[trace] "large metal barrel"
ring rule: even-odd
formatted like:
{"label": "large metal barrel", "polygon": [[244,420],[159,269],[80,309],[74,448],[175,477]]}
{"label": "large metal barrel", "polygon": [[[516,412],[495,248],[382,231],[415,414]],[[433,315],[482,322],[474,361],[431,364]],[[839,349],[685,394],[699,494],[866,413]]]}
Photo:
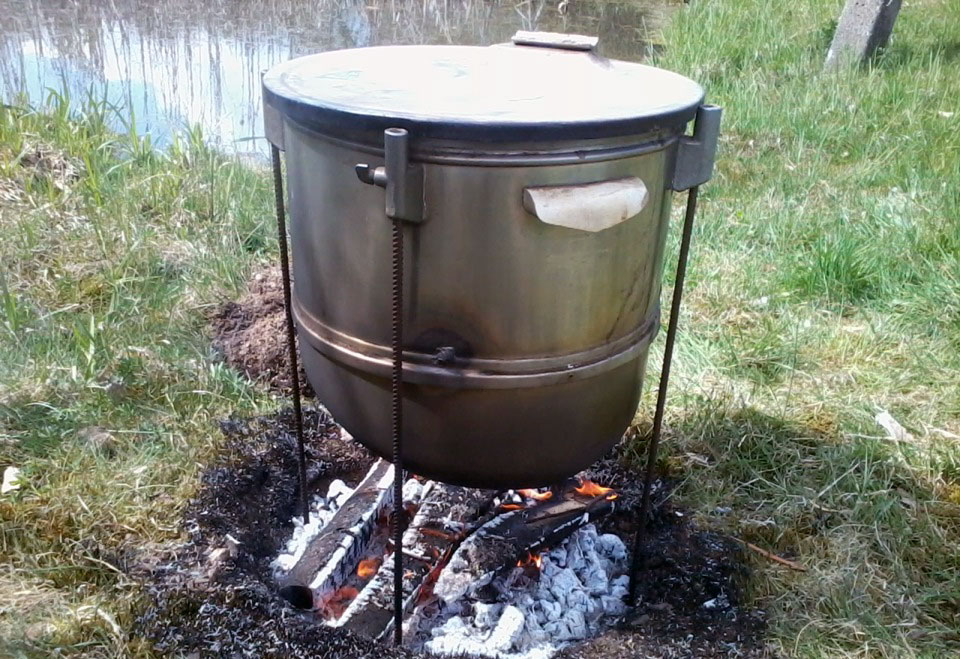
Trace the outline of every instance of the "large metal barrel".
{"label": "large metal barrel", "polygon": [[[326,52],[280,64],[263,76],[267,137],[285,152],[293,258],[294,310],[306,372],[321,401],[355,438],[384,457],[391,453],[391,226],[384,202],[405,219],[403,464],[418,474],[458,484],[491,488],[553,484],[589,465],[618,440],[635,414],[650,343],[660,327],[660,276],[679,141],[702,100],[702,88],[682,76],[644,65],[606,60],[577,41],[533,46],[397,46]],[[391,163],[390,148],[403,150],[401,164]]]}

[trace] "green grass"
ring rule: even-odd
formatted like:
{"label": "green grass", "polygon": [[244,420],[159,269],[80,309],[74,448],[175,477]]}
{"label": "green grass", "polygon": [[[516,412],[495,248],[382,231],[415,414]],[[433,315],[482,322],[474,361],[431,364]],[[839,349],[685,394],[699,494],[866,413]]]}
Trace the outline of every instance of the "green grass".
{"label": "green grass", "polygon": [[[659,64],[700,80],[726,113],[715,179],[704,189],[675,364],[661,466],[681,481],[675,496],[701,523],[790,558],[808,568],[800,573],[750,553],[753,572],[745,584],[753,603],[770,611],[770,646],[788,656],[934,657],[960,652],[960,86],[960,0],[920,1],[904,7],[890,48],[865,68],[827,75],[820,70],[841,0],[783,2],[697,0],[674,13]],[[40,111],[0,106],[0,466],[17,465],[25,474],[22,489],[0,498],[0,655],[46,656],[52,652],[113,656],[149,654],[149,649],[125,634],[143,603],[129,569],[176,538],[180,508],[219,442],[216,418],[271,409],[277,401],[211,359],[205,316],[219,301],[236,295],[253,268],[273,258],[272,194],[267,176],[212,153],[195,130],[162,152],[131,131],[119,136],[106,128],[109,109],[93,101],[71,117],[66,99],[53,95]],[[889,439],[873,417],[886,409],[912,433],[906,441]],[[651,408],[657,368],[652,367],[639,424]]]}
{"label": "green grass", "polygon": [[108,108],[88,102],[80,115],[68,116],[68,100],[54,95],[41,113],[15,107],[0,109],[0,408],[0,467],[15,465],[24,470],[21,490],[0,498],[0,654],[44,656],[55,648],[117,657],[135,649],[117,629],[129,629],[139,593],[124,569],[148,558],[158,545],[177,536],[178,510],[194,484],[198,468],[218,445],[217,419],[231,413],[253,413],[271,400],[229,369],[212,361],[206,318],[211,307],[237,291],[274,237],[271,188],[265,176],[211,153],[195,130],[161,153],[133,133],[118,136],[106,129]]}
{"label": "green grass", "polygon": [[[663,465],[682,480],[677,497],[706,524],[800,562],[808,571],[796,573],[756,555],[748,587],[757,604],[771,610],[771,645],[790,656],[941,656],[960,652],[960,233],[960,1],[911,3],[903,9],[890,47],[865,68],[823,74],[822,63],[842,3],[807,0],[793,3],[698,1],[676,14],[665,35],[666,49],[658,64],[698,78],[725,113],[716,177],[704,189],[675,368]],[[910,441],[892,441],[874,419],[878,409],[889,410],[913,435]],[[734,508],[732,515],[715,515],[717,506]]]}

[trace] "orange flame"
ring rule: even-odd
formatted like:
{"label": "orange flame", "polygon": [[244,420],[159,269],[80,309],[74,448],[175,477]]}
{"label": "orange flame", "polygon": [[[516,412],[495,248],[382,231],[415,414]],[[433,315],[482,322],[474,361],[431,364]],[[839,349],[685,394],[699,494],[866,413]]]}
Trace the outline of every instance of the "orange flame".
{"label": "orange flame", "polygon": [[612,488],[601,486],[589,480],[584,480],[579,487],[575,488],[575,492],[584,496],[597,497],[605,495],[608,500],[613,500],[618,496],[612,489]]}
{"label": "orange flame", "polygon": [[545,501],[553,497],[553,492],[549,490],[542,493],[535,489],[520,489],[516,491],[524,497],[538,501]]}
{"label": "orange flame", "polygon": [[377,558],[370,558],[359,561],[357,571],[357,575],[366,580],[376,574],[381,564],[381,559]]}
{"label": "orange flame", "polygon": [[504,510],[519,510],[524,508],[525,506],[521,504],[509,503],[505,504],[502,504],[501,507]]}
{"label": "orange flame", "polygon": [[541,570],[542,561],[542,557],[538,554],[534,555],[534,554],[528,552],[528,557],[524,560],[519,560],[516,567],[535,566],[537,570]]}

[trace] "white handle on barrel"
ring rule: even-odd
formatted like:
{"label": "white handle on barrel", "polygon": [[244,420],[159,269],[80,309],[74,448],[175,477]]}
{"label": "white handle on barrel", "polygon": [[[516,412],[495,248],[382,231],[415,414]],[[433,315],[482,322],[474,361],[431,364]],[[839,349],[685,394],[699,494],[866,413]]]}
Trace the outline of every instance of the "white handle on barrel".
{"label": "white handle on barrel", "polygon": [[622,179],[575,185],[526,187],[523,192],[523,206],[525,210],[547,224],[590,232],[598,232],[615,226],[637,215],[646,206],[649,196],[646,186],[639,177],[627,177]]}

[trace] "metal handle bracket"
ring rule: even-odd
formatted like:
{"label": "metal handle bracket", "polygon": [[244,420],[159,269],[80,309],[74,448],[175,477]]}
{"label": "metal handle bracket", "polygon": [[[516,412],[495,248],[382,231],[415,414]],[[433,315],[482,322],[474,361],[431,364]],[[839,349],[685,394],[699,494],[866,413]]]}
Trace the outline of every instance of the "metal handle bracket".
{"label": "metal handle bracket", "polygon": [[595,36],[549,32],[520,30],[515,33],[511,40],[514,45],[521,46],[528,46],[577,51],[594,51],[598,44],[599,38]]}
{"label": "metal handle bracket", "polygon": [[424,221],[423,186],[423,166],[409,163],[409,134],[404,128],[389,128],[384,131],[384,155],[385,165],[381,167],[373,167],[363,162],[354,166],[359,180],[367,184],[385,188],[385,211],[388,218],[417,223]]}
{"label": "metal handle bracket", "polygon": [[697,112],[693,135],[680,137],[673,176],[670,187],[676,191],[686,190],[705,183],[712,177],[722,112],[722,108],[714,105],[701,105]]}

